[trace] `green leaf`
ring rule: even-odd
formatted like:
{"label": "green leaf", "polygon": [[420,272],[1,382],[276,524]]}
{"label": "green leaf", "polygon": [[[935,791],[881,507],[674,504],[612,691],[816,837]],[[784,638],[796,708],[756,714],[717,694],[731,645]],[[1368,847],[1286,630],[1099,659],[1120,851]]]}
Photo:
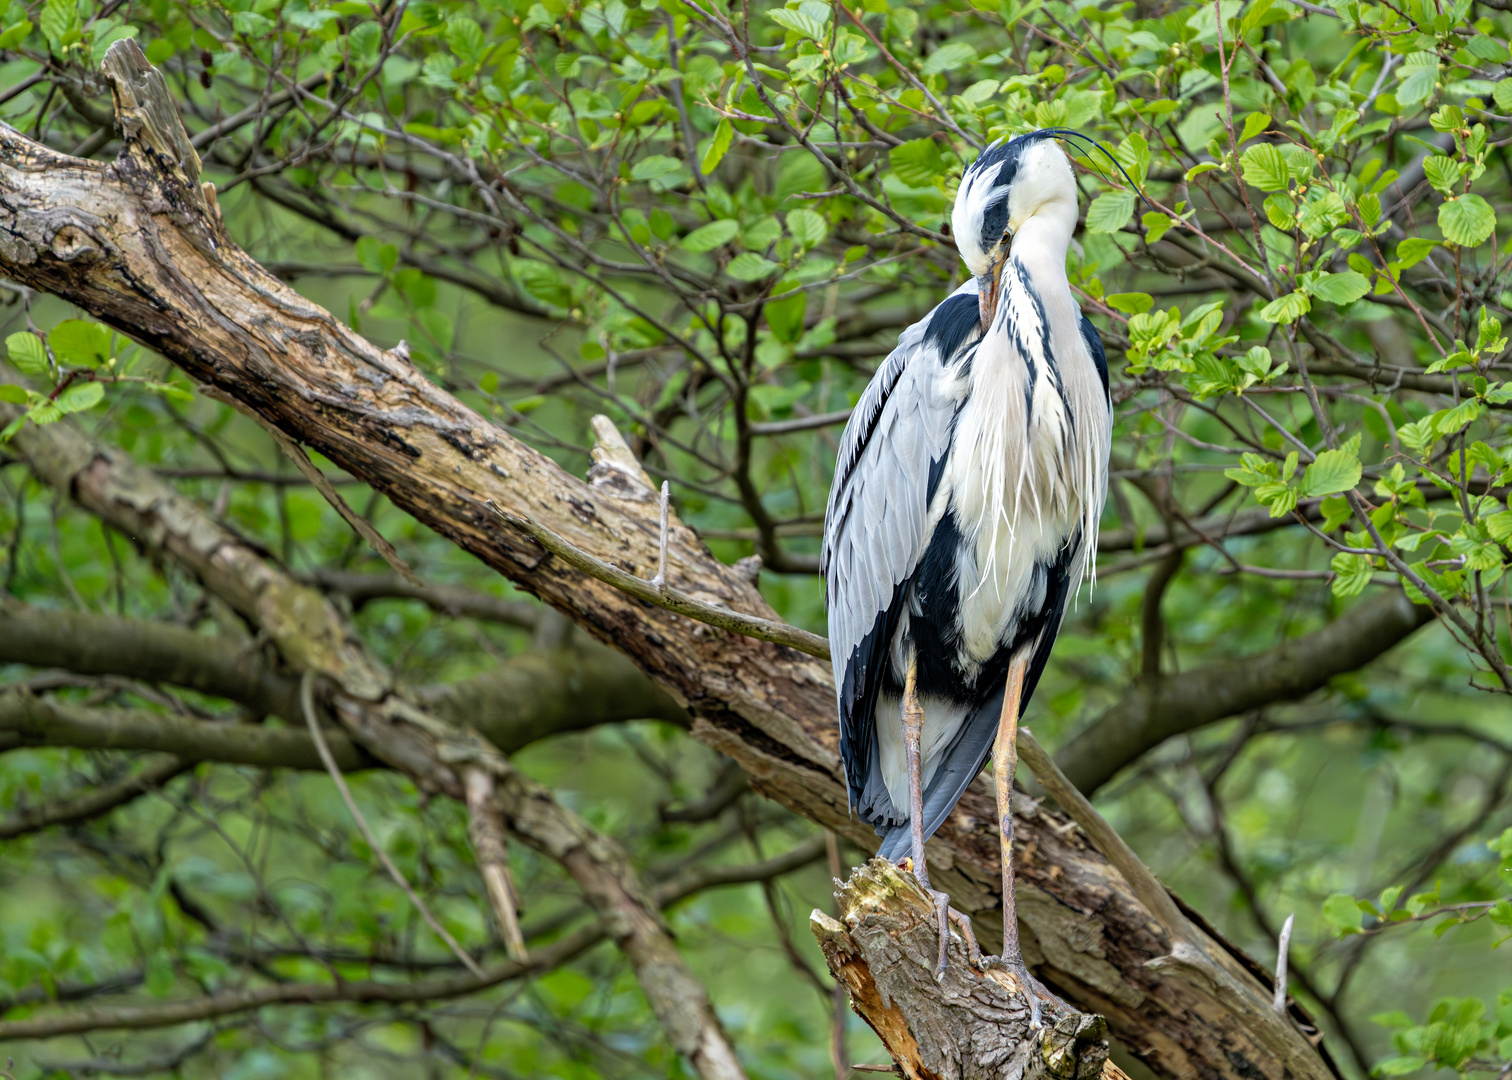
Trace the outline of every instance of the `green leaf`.
{"label": "green leaf", "polygon": [[1240,164],[1245,182],[1254,185],[1263,191],[1282,191],[1288,186],[1291,176],[1286,160],[1278,148],[1269,144],[1257,144],[1244,151],[1240,158]]}
{"label": "green leaf", "polygon": [[[777,340],[787,344],[793,344],[802,336],[806,311],[807,293],[800,291],[794,295],[780,300],[767,303],[764,309],[767,322]],[[779,286],[778,292],[795,286],[796,282],[788,281]]]}
{"label": "green leaf", "polygon": [[892,148],[889,158],[894,174],[907,186],[913,188],[933,187],[945,171],[944,159],[937,144],[932,139],[922,138],[913,140]]}
{"label": "green leaf", "polygon": [[744,252],[736,257],[726,268],[726,273],[735,279],[748,282],[758,281],[771,276],[781,269],[779,265],[753,252]]}
{"label": "green leaf", "polygon": [[1341,497],[1330,497],[1323,500],[1321,506],[1325,519],[1321,530],[1325,532],[1333,532],[1351,518],[1352,510],[1347,500]]}
{"label": "green leaf", "polygon": [[1322,451],[1305,471],[1300,490],[1304,496],[1311,497],[1335,494],[1352,490],[1360,481],[1363,469],[1356,452],[1344,449]]}
{"label": "green leaf", "polygon": [[1330,896],[1324,903],[1322,911],[1324,919],[1344,934],[1358,932],[1363,922],[1363,914],[1360,910],[1354,897],[1339,892]]}
{"label": "green leaf", "polygon": [[1434,96],[1439,73],[1439,60],[1437,54],[1430,52],[1414,52],[1407,57],[1397,72],[1399,83],[1395,96],[1398,103],[1405,108],[1426,102]]}
{"label": "green leaf", "polygon": [[817,42],[826,40],[831,14],[829,6],[814,0],[806,0],[796,9],[778,9],[767,11],[770,17],[785,28]]}
{"label": "green leaf", "polygon": [[670,175],[681,168],[681,163],[678,159],[664,155],[651,155],[637,162],[632,169],[631,176],[633,180],[642,181],[647,181]]}
{"label": "green leaf", "polygon": [[1106,299],[1106,303],[1115,310],[1131,315],[1134,315],[1150,311],[1153,306],[1153,299],[1149,294],[1141,293],[1119,293],[1110,295]]}
{"label": "green leaf", "polygon": [[1269,382],[1284,373],[1288,366],[1286,362],[1275,365],[1269,348],[1262,346],[1253,346],[1243,355],[1236,358],[1237,366],[1248,375],[1253,376],[1251,382],[1262,380]]}
{"label": "green leaf", "polygon": [[232,25],[236,33],[249,37],[260,37],[265,36],[273,30],[275,25],[272,21],[264,16],[251,11],[235,12],[232,18]]}
{"label": "green leaf", "polygon": [[1484,34],[1478,34],[1471,38],[1468,44],[1469,51],[1481,59],[1496,63],[1506,64],[1512,58],[1512,54],[1505,43]]}
{"label": "green leaf", "polygon": [[1324,273],[1310,284],[1309,291],[1313,296],[1334,304],[1347,304],[1355,302],[1367,294],[1370,288],[1370,281],[1359,273],[1351,271],[1339,273]]}
{"label": "green leaf", "polygon": [[1142,215],[1141,220],[1146,229],[1145,241],[1147,245],[1152,245],[1158,242],[1174,225],[1173,220],[1166,214],[1153,211],[1148,211]]}
{"label": "green leaf", "polygon": [[31,375],[45,375],[48,370],[48,359],[43,343],[34,333],[23,331],[7,336],[6,343],[10,363],[21,373]]}
{"label": "green leaf", "polygon": [[976,60],[978,55],[974,46],[962,41],[950,41],[939,47],[921,66],[921,72],[927,76],[939,74],[956,69]]}
{"label": "green leaf", "polygon": [[1398,243],[1396,250],[1396,261],[1399,269],[1405,269],[1415,265],[1428,256],[1435,248],[1439,246],[1439,242],[1431,239],[1414,237],[1406,239]]}
{"label": "green leaf", "polygon": [[65,414],[83,411],[95,406],[104,398],[104,385],[94,381],[73,383],[61,392],[55,402],[57,408]]}
{"label": "green leaf", "polygon": [[1505,543],[1512,538],[1512,510],[1506,510],[1491,516],[1485,520],[1485,526],[1492,539],[1500,543]]}
{"label": "green leaf", "polygon": [[1258,314],[1262,320],[1273,323],[1291,323],[1311,310],[1311,304],[1305,292],[1296,291],[1279,297],[1263,307]]}
{"label": "green leaf", "polygon": [[[1512,79],[1503,79],[1494,86],[1493,93],[1493,101],[1500,110],[1504,112],[1512,111]],[[0,45],[3,45],[3,39],[0,39]]]}
{"label": "green leaf", "polygon": [[1432,155],[1424,159],[1423,164],[1425,175],[1431,186],[1443,194],[1450,195],[1462,177],[1467,167],[1464,163],[1442,155]]}
{"label": "green leaf", "polygon": [[728,150],[733,140],[733,126],[728,118],[721,118],[700,165],[700,170],[703,175],[711,174]]}
{"label": "green leaf", "polygon": [[739,222],[728,219],[721,219],[709,223],[694,230],[682,239],[681,245],[684,249],[693,253],[707,253],[731,241],[739,233]]}
{"label": "green leaf", "polygon": [[64,320],[48,333],[48,342],[52,348],[53,355],[60,365],[95,368],[100,366],[110,359],[110,332],[103,326],[81,320]]}
{"label": "green leaf", "polygon": [[1335,575],[1330,586],[1331,592],[1337,597],[1345,599],[1361,594],[1370,584],[1373,574],[1372,560],[1365,556],[1349,553],[1339,553],[1332,558],[1330,566]]}
{"label": "green leaf", "polygon": [[0,34],[0,49],[11,49],[21,43],[31,32],[34,25],[24,18],[15,25]]}
{"label": "green leaf", "polygon": [[26,404],[29,399],[29,392],[23,387],[13,384],[0,384],[0,400],[12,404]]}
{"label": "green leaf", "polygon": [[1267,196],[1262,205],[1268,220],[1273,227],[1284,232],[1290,232],[1296,225],[1296,210],[1295,201],[1288,195],[1279,192]]}
{"label": "green leaf", "polygon": [[813,248],[824,240],[828,231],[824,218],[816,212],[805,208],[791,211],[786,215],[786,224],[788,232],[806,250]]}
{"label": "green leaf", "polygon": [[448,47],[456,57],[467,63],[476,63],[482,56],[486,43],[484,34],[478,23],[471,18],[461,15],[456,15],[449,19],[446,24],[445,37]]}
{"label": "green leaf", "polygon": [[1251,113],[1245,119],[1242,133],[1238,139],[1241,144],[1250,140],[1265,130],[1271,122],[1271,117],[1263,113]]}
{"label": "green leaf", "polygon": [[1391,1056],[1378,1062],[1371,1071],[1377,1075],[1388,1076],[1403,1075],[1418,1071],[1427,1065],[1428,1059],[1420,1055]]}
{"label": "green leaf", "polygon": [[1462,247],[1475,247],[1489,238],[1496,225],[1495,213],[1491,206],[1480,196],[1472,193],[1445,202],[1440,208],[1438,214],[1439,227],[1448,241]]}
{"label": "green leaf", "polygon": [[68,43],[67,39],[77,34],[78,16],[75,0],[47,0],[39,17],[39,24],[43,34],[55,48]]}
{"label": "green leaf", "polygon": [[1129,221],[1133,213],[1135,198],[1133,192],[1123,191],[1106,192],[1092,202],[1088,209],[1086,217],[1086,230],[1090,233],[1115,233],[1122,229]]}

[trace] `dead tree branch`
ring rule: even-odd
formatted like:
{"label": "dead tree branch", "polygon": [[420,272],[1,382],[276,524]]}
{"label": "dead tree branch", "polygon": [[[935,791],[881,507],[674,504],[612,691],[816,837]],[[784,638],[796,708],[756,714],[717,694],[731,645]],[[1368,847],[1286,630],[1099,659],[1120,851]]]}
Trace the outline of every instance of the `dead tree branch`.
{"label": "dead tree branch", "polygon": [[815,908],[810,920],[811,929],[837,981],[846,987],[854,1011],[876,1031],[904,1077],[914,1080],[947,1077],[963,1080],[1001,1080],[1012,1076],[1028,1080],[1127,1080],[1124,1073],[1108,1061],[1107,1025],[1102,1017],[1085,1015],[1056,1000],[1044,1009],[1042,1029],[1031,1028],[1029,1011],[1010,974],[995,968],[981,974],[969,966],[962,941],[952,935],[951,958],[942,983],[934,981],[937,939],[935,907],[914,878],[881,859],[859,867],[837,891],[839,921]]}

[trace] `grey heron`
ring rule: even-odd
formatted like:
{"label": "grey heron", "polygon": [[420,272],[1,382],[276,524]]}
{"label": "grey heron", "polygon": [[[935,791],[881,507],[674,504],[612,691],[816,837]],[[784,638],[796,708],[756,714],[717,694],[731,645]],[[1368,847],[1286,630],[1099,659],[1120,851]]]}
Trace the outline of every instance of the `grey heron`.
{"label": "grey heron", "polygon": [[1004,939],[1000,962],[1013,973],[1038,1025],[1040,1005],[1019,950],[1013,883],[1011,793],[1018,721],[1041,675],[1066,609],[1091,561],[1106,490],[1113,415],[1102,340],[1073,297],[1064,264],[1078,219],[1078,187],[1068,158],[1054,139],[1077,134],[1049,128],[991,144],[964,172],[952,212],[952,235],[971,276],[960,288],[905,332],[865,389],[844,431],[827,509],[822,558],[840,719],[841,747],[851,807],[883,837],[879,855],[897,862],[911,856],[913,871],[934,899],[940,923],[939,975],[944,971],[950,921],[961,927],[972,957],[980,957],[968,921],[930,886],[923,846],[992,757],[1001,841]]}

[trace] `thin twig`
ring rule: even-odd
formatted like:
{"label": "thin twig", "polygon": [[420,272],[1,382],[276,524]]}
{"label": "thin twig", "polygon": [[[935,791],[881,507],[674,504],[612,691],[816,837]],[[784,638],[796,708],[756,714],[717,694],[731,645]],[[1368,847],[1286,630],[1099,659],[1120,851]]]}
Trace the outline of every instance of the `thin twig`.
{"label": "thin twig", "polygon": [[398,869],[376,838],[361,812],[328,746],[317,719],[314,701],[314,670],[308,668],[301,679],[300,692],[301,706],[318,753],[360,831],[391,877],[406,895],[433,931],[443,940],[462,963],[478,978],[485,978],[485,972],[434,916]]}
{"label": "thin twig", "polygon": [[534,538],[542,547],[574,568],[650,604],[716,627],[746,636],[786,646],[825,660],[832,658],[826,638],[788,624],[756,617],[704,602],[673,589],[658,588],[649,581],[636,577],[593,556],[528,517],[502,511],[489,500],[484,504],[505,522]]}
{"label": "thin twig", "polygon": [[464,775],[466,802],[469,818],[469,835],[490,902],[501,930],[508,956],[519,963],[528,963],[528,956],[519,920],[517,896],[510,877],[504,828],[502,820],[493,804],[494,784],[492,775],[485,769],[474,766],[466,769]]}
{"label": "thin twig", "polygon": [[412,586],[422,587],[424,583],[408,565],[393,546],[364,518],[351,509],[329,480],[310,460],[302,448],[285,434],[271,425],[264,425],[285,454],[344,520],[398,573]]}
{"label": "thin twig", "polygon": [[1289,914],[1281,929],[1278,940],[1278,954],[1275,975],[1275,993],[1273,1008],[1278,1014],[1285,1015],[1287,1010],[1288,951],[1295,918],[1294,914]]}
{"label": "thin twig", "polygon": [[660,496],[659,518],[660,524],[658,566],[657,573],[650,582],[658,590],[664,589],[666,581],[669,534],[668,522],[669,516],[670,484],[668,480],[664,480],[661,487]]}

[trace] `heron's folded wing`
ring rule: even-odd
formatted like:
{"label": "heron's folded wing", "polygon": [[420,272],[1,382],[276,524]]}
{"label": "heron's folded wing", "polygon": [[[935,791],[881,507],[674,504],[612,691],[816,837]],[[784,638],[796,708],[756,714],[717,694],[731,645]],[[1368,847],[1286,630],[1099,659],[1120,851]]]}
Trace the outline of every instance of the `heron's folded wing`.
{"label": "heron's folded wing", "polygon": [[977,304],[974,282],[969,282],[922,320],[907,329],[864,391],[843,434],[827,510],[822,558],[841,728],[841,747],[852,804],[857,805],[873,762],[873,713],[890,641],[900,613],[903,587],[916,570],[929,539],[930,480],[949,451],[958,384],[948,363],[968,334],[961,327],[975,327]]}

